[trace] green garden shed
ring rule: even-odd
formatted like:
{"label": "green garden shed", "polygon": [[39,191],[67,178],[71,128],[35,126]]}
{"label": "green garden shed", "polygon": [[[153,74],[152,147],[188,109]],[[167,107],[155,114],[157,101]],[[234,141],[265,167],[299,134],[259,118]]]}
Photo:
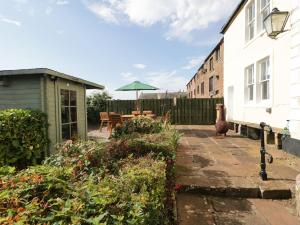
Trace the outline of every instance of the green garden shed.
{"label": "green garden shed", "polygon": [[87,120],[86,97],[86,89],[104,89],[104,86],[49,69],[43,68],[38,68],[36,69],[6,70],[0,71],[0,110],[7,109],[36,109],[40,110],[48,115],[48,120],[49,126],[48,135],[51,142],[50,147],[50,151],[57,143],[76,137],[83,139],[87,139]]}

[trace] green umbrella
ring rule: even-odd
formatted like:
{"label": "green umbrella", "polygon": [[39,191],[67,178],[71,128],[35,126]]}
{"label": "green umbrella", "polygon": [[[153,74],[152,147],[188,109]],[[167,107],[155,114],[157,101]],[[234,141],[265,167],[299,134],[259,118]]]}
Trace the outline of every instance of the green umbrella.
{"label": "green umbrella", "polygon": [[157,90],[159,89],[155,87],[147,84],[142,83],[138,81],[134,81],[134,82],[127,85],[121,87],[116,90],[117,91],[136,91],[136,98],[138,101],[138,91],[143,90]]}
{"label": "green umbrella", "polygon": [[116,91],[136,91],[136,96],[138,100],[138,91],[143,90],[157,90],[159,89],[155,87],[147,84],[142,83],[138,81],[134,81],[133,83],[126,85],[117,89]]}

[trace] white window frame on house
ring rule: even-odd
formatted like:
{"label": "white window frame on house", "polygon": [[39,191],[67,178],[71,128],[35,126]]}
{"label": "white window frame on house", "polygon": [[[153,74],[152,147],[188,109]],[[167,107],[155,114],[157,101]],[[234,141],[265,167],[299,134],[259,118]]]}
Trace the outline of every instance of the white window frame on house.
{"label": "white window frame on house", "polygon": [[[246,67],[244,70],[244,92],[245,106],[262,107],[272,107],[272,99],[273,87],[272,82],[271,57],[267,56]],[[252,97],[250,96],[252,90],[253,92]]]}
{"label": "white window frame on house", "polygon": [[264,31],[265,30],[264,25],[264,19],[270,14],[271,10],[271,0],[258,0],[258,8],[257,6],[258,11],[257,16],[258,14],[257,23],[257,28],[258,32]]}
{"label": "white window frame on house", "polygon": [[249,66],[245,69],[245,102],[249,104],[249,103],[253,103],[255,99],[255,89],[256,91],[255,84],[255,71],[254,64],[253,64]]}
{"label": "white window frame on house", "polygon": [[[246,24],[245,28],[246,32],[246,42],[250,41],[251,40],[255,37],[256,31],[256,5],[255,0],[253,0],[247,5],[246,10]],[[250,16],[250,11],[252,16],[251,18]]]}
{"label": "white window frame on house", "polygon": [[[263,102],[267,102],[271,100],[271,80],[270,61],[270,57],[267,57],[257,62],[257,66],[258,88],[258,101]],[[264,65],[265,67],[265,68],[263,67]]]}

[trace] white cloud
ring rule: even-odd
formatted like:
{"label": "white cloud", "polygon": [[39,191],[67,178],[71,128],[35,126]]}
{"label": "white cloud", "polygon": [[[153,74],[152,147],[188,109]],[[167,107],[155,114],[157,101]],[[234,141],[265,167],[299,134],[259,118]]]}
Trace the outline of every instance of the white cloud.
{"label": "white cloud", "polygon": [[147,66],[148,65],[142,64],[134,64],[133,67],[137,69],[145,69]]}
{"label": "white cloud", "polygon": [[10,24],[17,26],[21,26],[23,24],[19,21],[10,19],[5,17],[1,15],[0,16],[0,21]]}
{"label": "white cloud", "polygon": [[92,12],[103,19],[105,21],[110,23],[119,24],[119,21],[116,15],[116,11],[113,7],[109,7],[105,4],[98,3],[94,3],[92,4],[87,4],[87,8]]}
{"label": "white cloud", "polygon": [[202,55],[201,57],[197,57],[191,58],[187,64],[188,65],[183,66],[182,69],[186,70],[190,70],[198,66],[201,66],[199,65],[203,62],[204,58]]}
{"label": "white cloud", "polygon": [[146,81],[150,84],[160,89],[159,92],[164,91],[175,91],[184,90],[185,88],[185,86],[188,81],[185,77],[178,74],[176,70],[172,71],[166,72],[156,72],[148,73],[150,74],[146,77]]}
{"label": "white cloud", "polygon": [[118,23],[125,21],[142,26],[150,26],[159,23],[167,26],[167,31],[165,34],[166,39],[178,38],[189,41],[191,38],[191,33],[207,28],[209,24],[218,22],[229,16],[229,15],[240,0],[165,0],[161,1],[149,0],[101,0],[97,1],[93,0],[83,0],[89,10],[96,14],[107,22]]}
{"label": "white cloud", "polygon": [[123,72],[125,73],[121,73],[121,75],[124,81],[131,82],[133,82],[137,80],[137,77],[132,74],[133,73],[127,72]]}
{"label": "white cloud", "polygon": [[68,0],[57,0],[56,3],[58,5],[66,5],[70,3]]}

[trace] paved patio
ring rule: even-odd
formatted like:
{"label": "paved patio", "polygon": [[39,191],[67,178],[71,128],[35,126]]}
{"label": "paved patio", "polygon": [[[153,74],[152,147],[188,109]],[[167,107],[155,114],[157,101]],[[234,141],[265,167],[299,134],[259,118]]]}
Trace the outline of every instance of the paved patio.
{"label": "paved patio", "polygon": [[[275,163],[267,165],[268,181],[261,181],[258,175],[260,168],[260,155],[259,151],[260,147],[260,142],[241,137],[232,132],[229,133],[227,137],[215,137],[215,133],[214,126],[176,126],[177,129],[184,134],[181,140],[181,146],[177,154],[176,167],[176,183],[182,185],[182,191],[177,196],[178,212],[180,224],[279,224],[300,224],[299,220],[295,215],[295,205],[292,197],[295,187],[295,181],[296,177],[300,172],[300,159],[277,149],[271,146],[267,146],[267,151],[273,155]],[[290,199],[277,201],[271,200],[265,200],[260,198],[273,199]]]}

